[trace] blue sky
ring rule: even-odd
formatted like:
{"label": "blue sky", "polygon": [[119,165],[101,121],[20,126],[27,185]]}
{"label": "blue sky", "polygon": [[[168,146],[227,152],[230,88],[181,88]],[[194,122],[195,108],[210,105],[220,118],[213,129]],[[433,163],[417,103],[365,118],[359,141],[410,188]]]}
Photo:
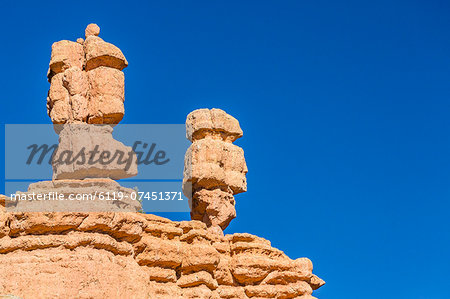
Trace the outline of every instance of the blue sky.
{"label": "blue sky", "polygon": [[[187,114],[197,108],[222,108],[240,121],[245,136],[235,143],[244,148],[248,167],[248,192],[236,196],[238,216],[227,229],[226,233],[249,232],[266,238],[292,258],[309,257],[315,265],[315,273],[328,282],[316,295],[320,298],[450,298],[448,284],[450,261],[450,136],[449,132],[450,92],[450,4],[443,1],[150,1],[144,4],[131,1],[85,2],[38,2],[9,1],[1,4],[0,17],[2,30],[1,123],[49,123],[45,105],[48,86],[46,75],[52,41],[83,37],[85,25],[94,21],[101,26],[101,38],[120,46],[129,62],[126,75],[125,123],[183,123]],[[170,214],[171,219],[188,219],[188,214]]]}

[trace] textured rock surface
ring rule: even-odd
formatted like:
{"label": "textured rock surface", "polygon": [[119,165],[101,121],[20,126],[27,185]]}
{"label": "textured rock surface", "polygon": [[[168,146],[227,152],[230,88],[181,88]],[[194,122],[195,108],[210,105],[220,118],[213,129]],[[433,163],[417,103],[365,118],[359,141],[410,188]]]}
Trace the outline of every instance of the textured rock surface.
{"label": "textured rock surface", "polygon": [[211,230],[219,233],[227,227],[231,220],[236,217],[235,202],[233,195],[247,191],[246,174],[248,172],[243,149],[231,143],[243,135],[242,131],[237,120],[220,109],[200,109],[192,112],[187,116],[186,125],[186,137],[193,142],[187,151],[185,157],[183,188],[184,193],[191,201],[191,219],[203,221]]}
{"label": "textured rock surface", "polygon": [[53,175],[53,179],[69,179],[102,178],[121,179],[137,175],[137,161],[136,156],[131,147],[126,146],[120,142],[113,139],[112,133],[113,129],[108,125],[68,124],[61,126],[62,129],[59,134],[59,144],[52,159]]}
{"label": "textured rock surface", "polygon": [[227,227],[231,220],[236,217],[235,204],[234,198],[230,193],[217,189],[209,190],[205,188],[194,193],[192,201],[192,209],[191,218],[194,220],[199,220],[205,223],[208,227],[213,226],[219,226],[223,230]]}
{"label": "textured rock surface", "polygon": [[[27,192],[16,192],[17,197],[13,199],[8,198],[5,202],[8,211],[13,212],[137,212],[141,210],[141,205],[139,201],[133,199],[137,199],[137,194],[131,194],[137,191],[120,186],[116,181],[109,179],[86,179],[84,180],[65,180],[43,181],[30,184],[28,188]],[[41,194],[41,198],[45,193],[48,199],[36,200],[21,200],[24,196],[33,195]],[[56,196],[63,196],[64,200],[60,199],[56,200]]]}
{"label": "textured rock surface", "polygon": [[122,120],[124,113],[124,76],[121,71],[129,64],[120,49],[113,45],[104,41],[98,36],[100,29],[96,24],[89,24],[85,31],[86,40],[80,39],[75,42],[65,40],[53,43],[48,79],[51,84],[47,99],[47,109],[53,123],[58,124],[86,122],[96,124],[117,124]]}
{"label": "textured rock surface", "polygon": [[157,216],[134,213],[18,213],[6,212],[0,206],[0,267],[2,271],[0,277],[0,294],[10,294],[24,298],[187,298],[311,298],[312,291],[325,283],[312,273],[312,263],[306,258],[291,260],[281,251],[270,246],[270,241],[248,234],[218,235],[209,232],[205,224],[199,221],[175,222]]}
{"label": "textured rock surface", "polygon": [[[96,24],[89,24],[85,31],[85,40],[78,38],[77,42],[65,41],[60,41],[53,44],[49,71],[48,76],[50,84],[47,100],[47,110],[50,117],[55,126],[55,130],[60,136],[58,149],[52,162],[53,170],[53,179],[69,179],[102,178],[122,179],[137,175],[137,167],[135,155],[130,148],[112,138],[112,127],[87,126],[86,124],[101,124],[114,125],[120,122],[124,114],[125,77],[122,71],[128,64],[122,52],[115,46],[105,42],[98,36],[100,29]],[[111,154],[102,158],[90,159],[92,150],[98,150],[101,154],[107,151]],[[73,158],[78,157],[78,161],[70,163],[65,155],[69,155]]]}
{"label": "textured rock surface", "polygon": [[98,25],[96,24],[89,24],[85,30],[85,37],[87,38],[89,36],[98,36],[100,32],[100,29]]}
{"label": "textured rock surface", "polygon": [[82,69],[85,63],[83,47],[78,43],[66,40],[61,40],[63,41],[55,42],[52,46],[52,50],[50,63],[49,65],[50,69],[50,73],[55,74],[63,72],[67,69],[72,67],[76,67]]}
{"label": "textured rock surface", "polygon": [[229,142],[232,142],[244,135],[238,121],[233,117],[222,110],[213,108],[214,109],[199,109],[192,112],[188,115],[186,120],[187,138],[191,141],[203,139],[207,136]]}
{"label": "textured rock surface", "polygon": [[84,49],[86,56],[86,70],[88,71],[100,66],[104,66],[114,68],[121,70],[128,66],[128,63],[121,50],[112,44],[106,42],[97,36],[88,36],[84,43]]}

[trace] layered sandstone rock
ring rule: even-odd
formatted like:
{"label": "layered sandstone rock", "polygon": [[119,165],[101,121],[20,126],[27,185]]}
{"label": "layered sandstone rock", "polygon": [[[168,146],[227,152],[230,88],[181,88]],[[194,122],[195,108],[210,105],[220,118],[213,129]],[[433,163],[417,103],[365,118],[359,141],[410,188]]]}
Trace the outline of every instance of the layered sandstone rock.
{"label": "layered sandstone rock", "polygon": [[66,179],[103,178],[119,179],[131,177],[137,175],[137,160],[136,155],[131,148],[116,140],[112,137],[113,128],[108,125],[70,124],[64,124],[59,133],[59,144],[57,149],[54,154],[52,161],[53,173],[53,179],[57,180]]}
{"label": "layered sandstone rock", "polygon": [[9,198],[4,201],[5,205],[10,212],[137,212],[141,210],[141,205],[137,198],[136,190],[123,187],[115,181],[110,179],[84,179],[82,180],[64,180],[42,181],[30,184],[28,188],[27,192],[16,192],[15,197]]}
{"label": "layered sandstone rock", "polygon": [[187,151],[185,157],[183,188],[185,194],[191,201],[191,219],[203,221],[213,231],[221,233],[236,216],[234,195],[247,191],[246,179],[247,167],[242,148],[231,143],[241,137],[243,133],[237,120],[220,109],[200,109],[192,112],[187,116],[186,124],[187,138],[193,142]]}
{"label": "layered sandstone rock", "polygon": [[53,43],[48,78],[51,84],[47,100],[48,113],[54,124],[76,123],[103,124],[118,124],[124,116],[124,77],[122,70],[129,64],[119,48],[104,41],[99,36],[100,28],[95,24],[89,24],[85,32],[86,40],[80,39],[75,42],[65,40]]}
{"label": "layered sandstone rock", "polygon": [[30,185],[27,192],[18,192],[9,199],[0,201],[9,211],[20,212],[136,212],[142,209],[135,190],[122,187],[112,179],[121,179],[137,175],[137,158],[131,148],[114,139],[112,135],[114,125],[120,122],[124,113],[124,75],[121,70],[129,64],[120,50],[113,45],[105,42],[98,36],[100,29],[96,24],[89,24],[85,32],[86,40],[80,39],[75,42],[65,40],[53,43],[48,75],[50,86],[47,105],[49,115],[59,136],[59,144],[52,157],[53,180],[35,183]]}
{"label": "layered sandstone rock", "polygon": [[[60,136],[60,143],[53,162],[54,180],[32,183],[26,192],[16,192],[19,197],[58,194],[68,198],[73,195],[88,199],[76,201],[33,201],[12,199],[0,195],[0,298],[73,298],[294,298],[311,299],[313,291],[325,283],[313,273],[312,262],[306,258],[291,259],[263,238],[244,233],[224,236],[222,231],[236,215],[234,195],[247,190],[245,174],[247,170],[243,150],[232,143],[243,134],[237,120],[220,109],[200,109],[189,114],[186,122],[188,139],[193,142],[186,154],[183,189],[192,202],[191,221],[174,222],[164,218],[136,212],[141,207],[134,190],[122,187],[112,179],[127,177],[136,173],[136,167],[125,169],[120,164],[84,163],[62,163],[65,153],[79,153],[85,150],[79,157],[87,160],[92,149],[124,152],[135,158],[129,148],[111,138],[112,127],[90,124],[117,124],[123,116],[123,69],[128,64],[124,56],[116,47],[101,40],[98,36],[100,28],[93,23],[86,28],[84,40],[58,42],[53,45],[49,74],[51,85],[49,93],[49,114],[54,124],[63,124],[62,128],[55,127]],[[123,194],[120,201],[112,200],[119,195]]]}
{"label": "layered sandstone rock", "polygon": [[217,235],[209,232],[205,224],[199,221],[175,222],[157,216],[133,213],[7,213],[0,206],[0,267],[2,271],[0,278],[0,294],[10,294],[25,298],[222,298],[310,298],[313,291],[325,283],[312,273],[312,263],[306,258],[291,260],[281,251],[270,246],[270,241],[249,234]]}
{"label": "layered sandstone rock", "polygon": [[[80,39],[75,42],[63,40],[53,44],[48,77],[51,84],[48,94],[47,103],[48,114],[55,125],[55,130],[59,135],[59,146],[52,162],[53,170],[53,179],[70,179],[101,178],[122,179],[137,175],[136,157],[130,148],[112,138],[112,126],[120,122],[124,114],[125,79],[122,71],[128,64],[122,52],[115,46],[104,41],[99,37],[100,29],[96,24],[89,24],[85,31],[86,40]],[[93,150],[108,156],[90,159]],[[71,158],[79,157],[76,162],[70,162]],[[98,127],[93,125],[103,125]]]}

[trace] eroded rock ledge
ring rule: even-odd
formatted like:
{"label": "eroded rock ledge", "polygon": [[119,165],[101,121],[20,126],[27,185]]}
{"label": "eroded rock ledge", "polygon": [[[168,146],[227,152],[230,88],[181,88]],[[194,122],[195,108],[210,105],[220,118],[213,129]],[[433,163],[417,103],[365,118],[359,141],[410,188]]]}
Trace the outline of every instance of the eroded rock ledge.
{"label": "eroded rock ledge", "polygon": [[306,258],[291,260],[281,251],[271,246],[268,240],[246,233],[221,236],[208,231],[206,225],[199,221],[174,222],[154,215],[135,213],[41,213],[11,213],[0,207],[0,294],[10,294],[24,298],[53,298],[61,296],[68,298],[254,298],[312,298],[311,293],[325,283],[313,274],[311,261]]}

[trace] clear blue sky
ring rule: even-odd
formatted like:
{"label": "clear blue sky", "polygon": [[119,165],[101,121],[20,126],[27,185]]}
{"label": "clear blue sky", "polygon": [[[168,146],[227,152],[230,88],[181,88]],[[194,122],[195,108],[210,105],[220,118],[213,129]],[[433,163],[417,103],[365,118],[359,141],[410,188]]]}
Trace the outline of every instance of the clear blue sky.
{"label": "clear blue sky", "polygon": [[[45,2],[3,1],[0,11],[2,69],[1,73],[1,123],[49,123],[45,105],[48,86],[46,75],[52,41],[82,37],[87,24],[94,21],[101,26],[101,37],[121,48],[130,63],[126,71],[126,114],[123,123],[183,123],[187,114],[196,108],[221,108],[239,119],[245,136],[236,143],[244,148],[248,166],[248,193],[236,196],[238,216],[225,232],[249,232],[266,238],[293,258],[307,256],[315,263],[315,273],[328,282],[316,295],[320,298],[449,298],[450,238],[450,100],[450,4],[443,1],[150,1],[146,4],[129,1],[86,2],[56,1],[50,4]],[[189,215],[168,215],[173,219],[186,219]]]}

